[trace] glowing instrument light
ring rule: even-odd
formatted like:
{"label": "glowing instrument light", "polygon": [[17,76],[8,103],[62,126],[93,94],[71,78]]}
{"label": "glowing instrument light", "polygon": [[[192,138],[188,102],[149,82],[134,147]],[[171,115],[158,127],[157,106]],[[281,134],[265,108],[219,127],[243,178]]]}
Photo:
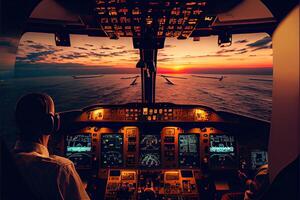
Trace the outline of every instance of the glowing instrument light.
{"label": "glowing instrument light", "polygon": [[234,147],[230,147],[221,146],[217,147],[210,147],[210,152],[224,153],[233,152],[234,151]]}
{"label": "glowing instrument light", "polygon": [[90,119],[93,120],[103,120],[104,114],[104,109],[99,109],[92,111],[90,114]]}
{"label": "glowing instrument light", "polygon": [[209,113],[202,109],[195,109],[195,117],[197,121],[208,121]]}
{"label": "glowing instrument light", "polygon": [[67,151],[70,152],[87,152],[91,151],[91,147],[77,146],[73,147],[67,147]]}
{"label": "glowing instrument light", "polygon": [[205,16],[205,21],[212,21],[213,19],[213,17],[207,16]]}

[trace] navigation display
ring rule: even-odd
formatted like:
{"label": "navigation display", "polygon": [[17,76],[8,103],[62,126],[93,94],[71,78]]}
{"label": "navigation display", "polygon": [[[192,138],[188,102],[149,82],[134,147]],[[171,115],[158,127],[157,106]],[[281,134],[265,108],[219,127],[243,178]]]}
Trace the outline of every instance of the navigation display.
{"label": "navigation display", "polygon": [[142,166],[145,167],[159,167],[161,163],[160,162],[160,136],[158,135],[152,135],[148,134],[150,135],[143,135],[141,136],[140,147],[140,156],[141,154],[140,161]]}
{"label": "navigation display", "polygon": [[101,162],[103,167],[119,167],[123,165],[123,135],[121,134],[115,133],[117,134],[105,134],[101,135]]}
{"label": "navigation display", "polygon": [[252,151],[251,154],[251,168],[254,170],[263,165],[268,163],[268,160],[267,151],[262,151],[256,150],[258,151]]}
{"label": "navigation display", "polygon": [[227,135],[223,134],[211,134],[210,137],[210,149],[209,147],[210,157],[209,161],[211,169],[212,168],[219,169],[231,169],[236,167],[236,147],[235,140],[234,136]]}
{"label": "navigation display", "polygon": [[91,150],[92,147],[91,142],[91,136],[88,132],[87,134],[83,134],[69,135],[66,136],[65,145],[66,143],[66,157],[73,161],[73,162],[76,167],[89,167],[91,163],[91,157],[92,159]]}
{"label": "navigation display", "polygon": [[200,157],[199,152],[199,136],[195,134],[181,134],[180,133],[178,142],[179,144],[179,163],[181,166],[190,167],[199,166],[200,159],[198,158]]}

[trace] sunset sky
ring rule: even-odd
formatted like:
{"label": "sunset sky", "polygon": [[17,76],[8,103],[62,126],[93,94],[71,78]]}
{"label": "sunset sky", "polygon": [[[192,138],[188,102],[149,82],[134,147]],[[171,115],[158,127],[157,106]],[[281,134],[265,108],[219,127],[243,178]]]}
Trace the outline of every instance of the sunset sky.
{"label": "sunset sky", "polygon": [[[172,72],[177,73],[184,73],[193,72],[203,69],[251,68],[272,68],[272,42],[270,37],[264,33],[233,35],[233,44],[229,47],[219,47],[217,43],[217,37],[215,36],[201,38],[197,43],[191,39],[185,40],[178,40],[174,38],[167,38],[165,44],[165,48],[160,50],[158,56],[158,71],[164,73]],[[91,37],[79,35],[71,35],[71,47],[55,47],[54,34],[34,33],[25,33],[22,38],[19,45],[16,60],[16,67],[32,65],[33,66],[47,65],[55,67],[62,66],[71,68],[74,66],[101,68],[106,68],[111,70],[116,69],[135,68],[135,65],[139,58],[139,51],[133,47],[131,38],[121,38],[118,40],[111,40],[107,38]]]}

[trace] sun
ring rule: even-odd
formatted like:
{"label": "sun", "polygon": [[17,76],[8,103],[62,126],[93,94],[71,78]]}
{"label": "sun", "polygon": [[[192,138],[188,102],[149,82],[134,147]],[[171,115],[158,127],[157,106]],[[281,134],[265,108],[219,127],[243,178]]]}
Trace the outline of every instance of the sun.
{"label": "sun", "polygon": [[177,72],[180,71],[181,71],[185,68],[184,67],[180,65],[175,65],[177,66],[172,67],[173,70]]}

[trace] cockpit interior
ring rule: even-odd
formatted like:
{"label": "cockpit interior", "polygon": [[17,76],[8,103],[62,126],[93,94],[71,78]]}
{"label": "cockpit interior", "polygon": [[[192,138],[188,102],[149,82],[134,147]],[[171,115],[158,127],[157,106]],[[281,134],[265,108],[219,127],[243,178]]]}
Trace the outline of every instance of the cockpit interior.
{"label": "cockpit interior", "polygon": [[267,148],[269,127],[268,123],[242,118],[226,113],[218,112],[204,106],[178,105],[166,103],[161,103],[152,105],[138,104],[131,104],[112,106],[92,106],[81,111],[74,111],[66,114],[63,120],[72,122],[61,129],[64,135],[63,139],[59,138],[55,151],[73,161],[78,171],[82,174],[82,178],[90,183],[95,182],[91,192],[96,196],[105,194],[103,199],[117,199],[122,197],[125,192],[129,199],[139,199],[150,198],[159,199],[167,198],[174,199],[178,198],[191,199],[207,198],[214,194],[221,196],[226,190],[240,190],[236,170],[243,170],[253,174],[258,167],[267,163]]}
{"label": "cockpit interior", "polygon": [[[51,152],[69,159],[73,162],[82,180],[91,199],[189,199],[214,200],[221,199],[224,194],[231,192],[244,192],[245,188],[240,179],[239,173],[244,173],[253,179],[260,167],[269,164],[270,186],[279,172],[299,156],[296,137],[299,130],[299,90],[299,56],[295,57],[299,49],[299,42],[297,47],[292,47],[296,42],[288,39],[290,33],[294,39],[299,31],[299,6],[294,0],[277,3],[267,0],[206,0],[80,0],[76,1],[64,0],[43,0],[27,3],[16,1],[6,2],[7,9],[3,9],[4,17],[3,34],[13,34],[19,38],[27,32],[50,33],[54,35],[55,45],[64,47],[71,46],[70,34],[87,35],[93,37],[104,37],[114,40],[124,37],[132,39],[132,48],[139,50],[139,58],[136,62],[136,67],[140,71],[141,85],[141,101],[123,104],[97,104],[82,108],[77,108],[59,113],[61,122],[60,130],[52,136],[49,146]],[[212,108],[206,105],[180,104],[168,102],[156,102],[156,85],[158,52],[165,47],[165,38],[175,38],[182,41],[191,38],[195,41],[208,36],[218,36],[218,46],[232,45],[232,34],[258,33],[263,32],[272,36],[274,61],[273,82],[273,104],[272,117],[270,121],[258,119]],[[291,65],[291,71],[286,71],[281,66],[286,64],[288,58]],[[289,55],[284,54],[287,45],[291,45]],[[89,78],[75,75],[74,79]],[[15,9],[15,2],[22,6]],[[169,84],[174,84],[165,76]],[[255,199],[268,199],[261,196]]]}

